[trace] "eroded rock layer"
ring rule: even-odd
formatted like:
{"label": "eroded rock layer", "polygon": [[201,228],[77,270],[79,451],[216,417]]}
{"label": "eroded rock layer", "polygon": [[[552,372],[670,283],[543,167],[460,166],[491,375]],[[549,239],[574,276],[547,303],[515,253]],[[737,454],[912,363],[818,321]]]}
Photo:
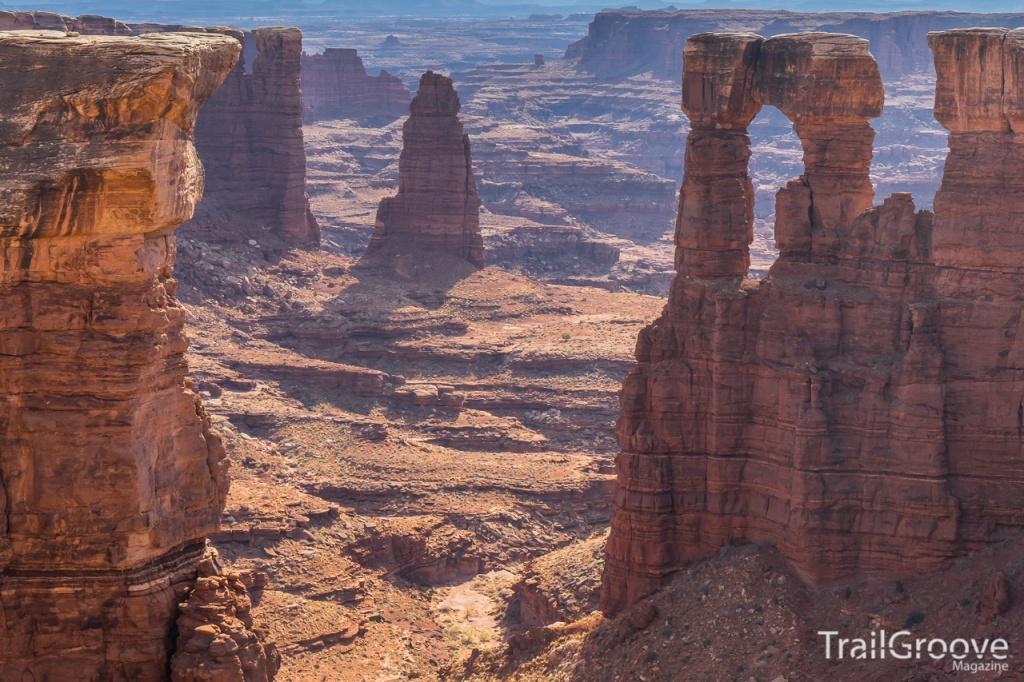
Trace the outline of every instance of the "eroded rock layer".
{"label": "eroded rock layer", "polygon": [[170,34],[129,37],[67,35],[63,32],[0,31],[0,69],[4,110],[0,125],[0,429],[0,679],[104,680],[152,680],[165,678],[178,602],[190,589],[206,536],[217,528],[227,489],[225,453],[197,397],[186,386],[184,311],[175,300],[173,228],[190,218],[203,190],[203,174],[191,137],[199,105],[217,88],[238,57],[238,41],[219,35]]}
{"label": "eroded rock layer", "polygon": [[[663,316],[641,333],[636,348],[637,365],[625,381],[618,429],[617,488],[603,583],[603,609],[613,614],[658,587],[667,573],[730,544],[761,541],[775,545],[805,579],[817,581],[862,574],[905,574],[936,569],[949,559],[1001,539],[1024,525],[1019,499],[1024,492],[1024,396],[1022,307],[1024,228],[1020,108],[1024,68],[1024,31],[985,29],[931,34],[938,79],[936,117],[950,132],[951,149],[934,215],[916,209],[908,194],[895,194],[874,208],[868,171],[873,133],[867,122],[882,111],[882,85],[866,40],[847,35],[801,34],[764,39],[752,34],[702,34],[689,39],[684,56],[683,107],[691,122],[677,231],[677,275]],[[747,125],[765,103],[776,106],[791,120],[804,148],[804,174],[778,192],[776,228],[780,256],[763,282],[745,279],[752,220]]]}
{"label": "eroded rock layer", "polygon": [[483,266],[484,256],[479,221],[480,200],[473,171],[469,140],[458,117],[460,102],[450,78],[428,71],[422,76],[417,94],[410,106],[410,115],[403,126],[403,146],[399,163],[399,190],[396,196],[383,199],[379,206],[374,233],[367,250],[367,255],[402,252],[418,254],[425,250],[458,256],[477,266]]}
{"label": "eroded rock layer", "polygon": [[377,76],[369,76],[360,57],[355,49],[327,48],[323,54],[302,55],[302,89],[304,105],[304,117],[308,120],[348,118],[375,121],[390,121],[404,116],[408,111],[411,95],[401,79],[382,70]]}
{"label": "eroded rock layer", "polygon": [[305,190],[306,163],[302,132],[302,96],[300,85],[301,31],[293,28],[258,28],[250,32],[228,31],[244,44],[243,58],[203,109],[196,132],[196,143],[207,171],[207,199],[252,225],[248,236],[258,235],[258,227],[268,228],[288,244],[318,244],[320,237],[319,227],[309,208]]}

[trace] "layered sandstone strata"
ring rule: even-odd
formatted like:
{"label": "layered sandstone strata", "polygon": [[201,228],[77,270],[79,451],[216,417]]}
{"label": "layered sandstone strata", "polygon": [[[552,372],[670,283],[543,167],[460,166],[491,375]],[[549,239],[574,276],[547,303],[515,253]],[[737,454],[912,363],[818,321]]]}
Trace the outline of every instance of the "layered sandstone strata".
{"label": "layered sandstone strata", "polygon": [[318,244],[320,237],[319,227],[310,210],[305,190],[306,163],[302,132],[302,95],[300,87],[301,32],[294,28],[259,28],[251,32],[227,31],[243,43],[243,57],[203,109],[196,132],[196,144],[206,169],[208,199],[251,225],[250,237],[261,227],[268,228],[289,244]]}
{"label": "layered sandstone strata", "polygon": [[473,171],[469,140],[458,117],[460,102],[450,78],[428,71],[422,76],[417,94],[410,106],[410,115],[403,126],[403,145],[399,165],[399,190],[396,196],[383,199],[378,210],[375,229],[366,255],[405,252],[415,254],[425,251],[441,252],[463,258],[476,266],[482,266],[484,261],[483,246],[479,223],[480,200]]}
{"label": "layered sandstone strata", "polygon": [[[1024,329],[1018,292],[1024,287],[1024,186],[1021,179],[1024,31],[985,29],[931,34],[938,79],[936,118],[951,131],[951,149],[934,215],[916,210],[909,194],[896,194],[874,208],[868,172],[872,133],[867,121],[881,112],[882,86],[866,40],[841,35],[803,34],[764,39],[753,34],[699,34],[686,43],[682,106],[691,122],[677,231],[677,274],[665,312],[638,337],[636,366],[625,381],[618,429],[617,488],[603,584],[603,609],[613,614],[660,586],[663,577],[691,560],[708,557],[727,544],[770,542],[811,582],[860,574],[901,574],[938,569],[946,560],[1006,537],[1024,525],[1019,499],[1024,492],[1024,377],[1021,373]],[[781,256],[761,282],[744,279],[752,224],[747,125],[765,103],[776,106],[790,118],[804,148],[804,175],[778,192],[776,234]]]}
{"label": "layered sandstone strata", "polygon": [[370,76],[355,49],[328,48],[321,54],[303,55],[301,62],[304,117],[308,120],[348,118],[373,121],[384,120],[390,121],[404,116],[408,110],[411,94],[401,79],[382,70],[377,76]]}
{"label": "layered sandstone strata", "polygon": [[191,139],[198,108],[220,84],[238,57],[238,41],[219,35],[170,34],[135,37],[80,36],[61,32],[17,31],[0,33],[0,60],[4,109],[0,128],[0,456],[0,679],[104,680],[154,680],[165,678],[179,600],[189,593],[207,535],[217,528],[227,489],[225,453],[196,396],[186,386],[184,311],[175,301],[173,228],[189,218],[203,191],[203,173]]}

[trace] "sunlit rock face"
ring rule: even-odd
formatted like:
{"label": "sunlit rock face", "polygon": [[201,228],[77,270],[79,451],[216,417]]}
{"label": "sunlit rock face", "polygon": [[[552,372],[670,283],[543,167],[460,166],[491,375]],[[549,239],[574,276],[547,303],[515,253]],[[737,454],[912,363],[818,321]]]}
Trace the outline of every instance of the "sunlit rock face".
{"label": "sunlit rock face", "polygon": [[[985,29],[931,34],[938,81],[935,117],[950,130],[950,153],[934,213],[917,211],[909,194],[895,194],[873,208],[869,168],[873,133],[868,122],[882,112],[881,80],[866,40],[847,35],[795,34],[766,39],[753,34],[701,34],[688,40],[684,57],[682,105],[691,122],[676,238],[678,271],[665,312],[637,339],[637,365],[624,382],[617,433],[622,448],[603,586],[603,610],[612,615],[659,587],[664,575],[733,543],[773,543],[809,582],[865,574],[896,575],[935,570],[952,558],[1007,537],[1024,523],[1018,500],[1024,492],[1024,389],[1021,302],[1024,232],[1020,108],[1024,64],[1020,31]],[[792,122],[804,150],[804,174],[778,191],[775,230],[781,256],[759,283],[745,278],[752,223],[747,126],[763,105],[777,106]]]}
{"label": "sunlit rock face", "polygon": [[131,37],[20,30],[0,33],[0,76],[4,110],[0,126],[0,432],[0,680],[155,680],[167,677],[179,602],[192,589],[206,536],[217,528],[227,489],[225,452],[197,397],[186,386],[184,312],[175,299],[173,230],[190,217],[203,192],[203,174],[192,136],[199,107],[221,83],[239,56],[238,40],[222,35],[172,33]]}

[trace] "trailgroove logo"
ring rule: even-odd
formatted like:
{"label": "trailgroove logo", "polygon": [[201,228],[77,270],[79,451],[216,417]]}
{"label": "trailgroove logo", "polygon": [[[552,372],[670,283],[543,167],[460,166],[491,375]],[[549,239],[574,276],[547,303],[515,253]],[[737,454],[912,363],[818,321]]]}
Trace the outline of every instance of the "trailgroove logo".
{"label": "trailgroove logo", "polygon": [[825,656],[831,660],[881,660],[885,659],[910,660],[936,660],[953,659],[953,670],[970,673],[987,672],[1008,672],[1009,664],[1005,661],[1009,656],[1009,646],[1007,640],[1000,638],[990,639],[958,638],[948,641],[941,638],[915,638],[909,630],[901,630],[890,634],[883,630],[870,632],[867,638],[839,638],[839,631],[818,631],[817,635],[824,638]]}

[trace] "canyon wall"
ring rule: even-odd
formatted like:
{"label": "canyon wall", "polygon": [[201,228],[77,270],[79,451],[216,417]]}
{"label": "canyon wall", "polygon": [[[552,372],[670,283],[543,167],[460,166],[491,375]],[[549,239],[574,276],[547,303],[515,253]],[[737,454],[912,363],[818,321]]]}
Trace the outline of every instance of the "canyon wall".
{"label": "canyon wall", "polygon": [[349,118],[374,122],[395,120],[406,115],[412,95],[401,79],[382,70],[377,76],[369,76],[356,49],[328,48],[321,54],[304,54],[301,59],[302,89],[304,104],[304,119],[309,120]]}
{"label": "canyon wall", "polygon": [[1024,25],[1024,13],[974,14],[957,12],[839,13],[797,13],[793,12],[723,9],[719,10],[675,10],[661,11],[609,10],[598,13],[589,27],[587,36],[569,47],[565,56],[578,59],[585,70],[606,79],[615,80],[648,72],[659,78],[677,81],[682,71],[682,50],[687,38],[698,33],[720,31],[750,31],[769,36],[795,32],[817,31],[852,34],[869,39],[871,52],[878,61],[883,76],[888,79],[931,70],[931,60],[926,37],[928,32],[975,26],[987,26],[1013,28]]}
{"label": "canyon wall", "polygon": [[375,228],[366,252],[369,257],[406,252],[420,257],[427,250],[461,257],[480,268],[484,264],[484,254],[479,222],[480,201],[473,171],[469,140],[458,117],[460,102],[450,78],[428,71],[422,76],[417,94],[410,106],[410,114],[403,126],[403,146],[399,163],[399,189],[397,195],[383,199],[378,210]]}
{"label": "canyon wall", "polygon": [[[685,46],[682,103],[691,123],[677,227],[677,274],[663,315],[639,335],[635,367],[624,382],[617,432],[620,448],[611,535],[607,547],[601,607],[612,615],[657,588],[666,575],[731,543],[762,542],[775,545],[805,579],[814,582],[856,575],[903,575],[936,570],[950,559],[1008,537],[1023,527],[1024,461],[1024,323],[1019,293],[1024,287],[1024,182],[1019,172],[1024,146],[1024,30],[978,29],[930,34],[937,75],[936,117],[950,132],[950,151],[934,213],[916,210],[910,195],[896,193],[874,208],[868,171],[873,133],[868,122],[882,111],[882,83],[867,41],[853,36],[816,33],[765,38],[747,33],[694,35]],[[750,142],[747,126],[764,104],[778,107],[792,122],[804,149],[804,174],[778,191],[775,230],[780,256],[762,282],[745,279],[752,228],[753,193],[748,172]]]}
{"label": "canyon wall", "polygon": [[[0,33],[0,73],[4,112],[0,126],[0,398],[0,679],[157,680],[166,678],[180,599],[188,599],[204,556],[204,538],[217,528],[227,489],[225,452],[196,395],[186,387],[184,311],[175,300],[173,229],[190,218],[203,190],[203,173],[191,138],[198,109],[224,79],[238,57],[238,41],[219,35],[181,34],[111,37],[24,30]],[[196,650],[216,655],[243,680],[239,659],[222,651]],[[248,632],[268,674],[274,668],[257,636]],[[177,679],[197,679],[184,671]]]}
{"label": "canyon wall", "polygon": [[267,228],[287,244],[319,244],[320,229],[310,210],[305,190],[306,163],[302,131],[302,94],[300,86],[301,31],[293,28],[258,28],[250,32],[226,31],[243,42],[243,58],[204,107],[196,131],[196,144],[206,169],[207,183],[207,202],[226,211],[235,222],[243,225],[242,237],[259,236],[258,227]]}

